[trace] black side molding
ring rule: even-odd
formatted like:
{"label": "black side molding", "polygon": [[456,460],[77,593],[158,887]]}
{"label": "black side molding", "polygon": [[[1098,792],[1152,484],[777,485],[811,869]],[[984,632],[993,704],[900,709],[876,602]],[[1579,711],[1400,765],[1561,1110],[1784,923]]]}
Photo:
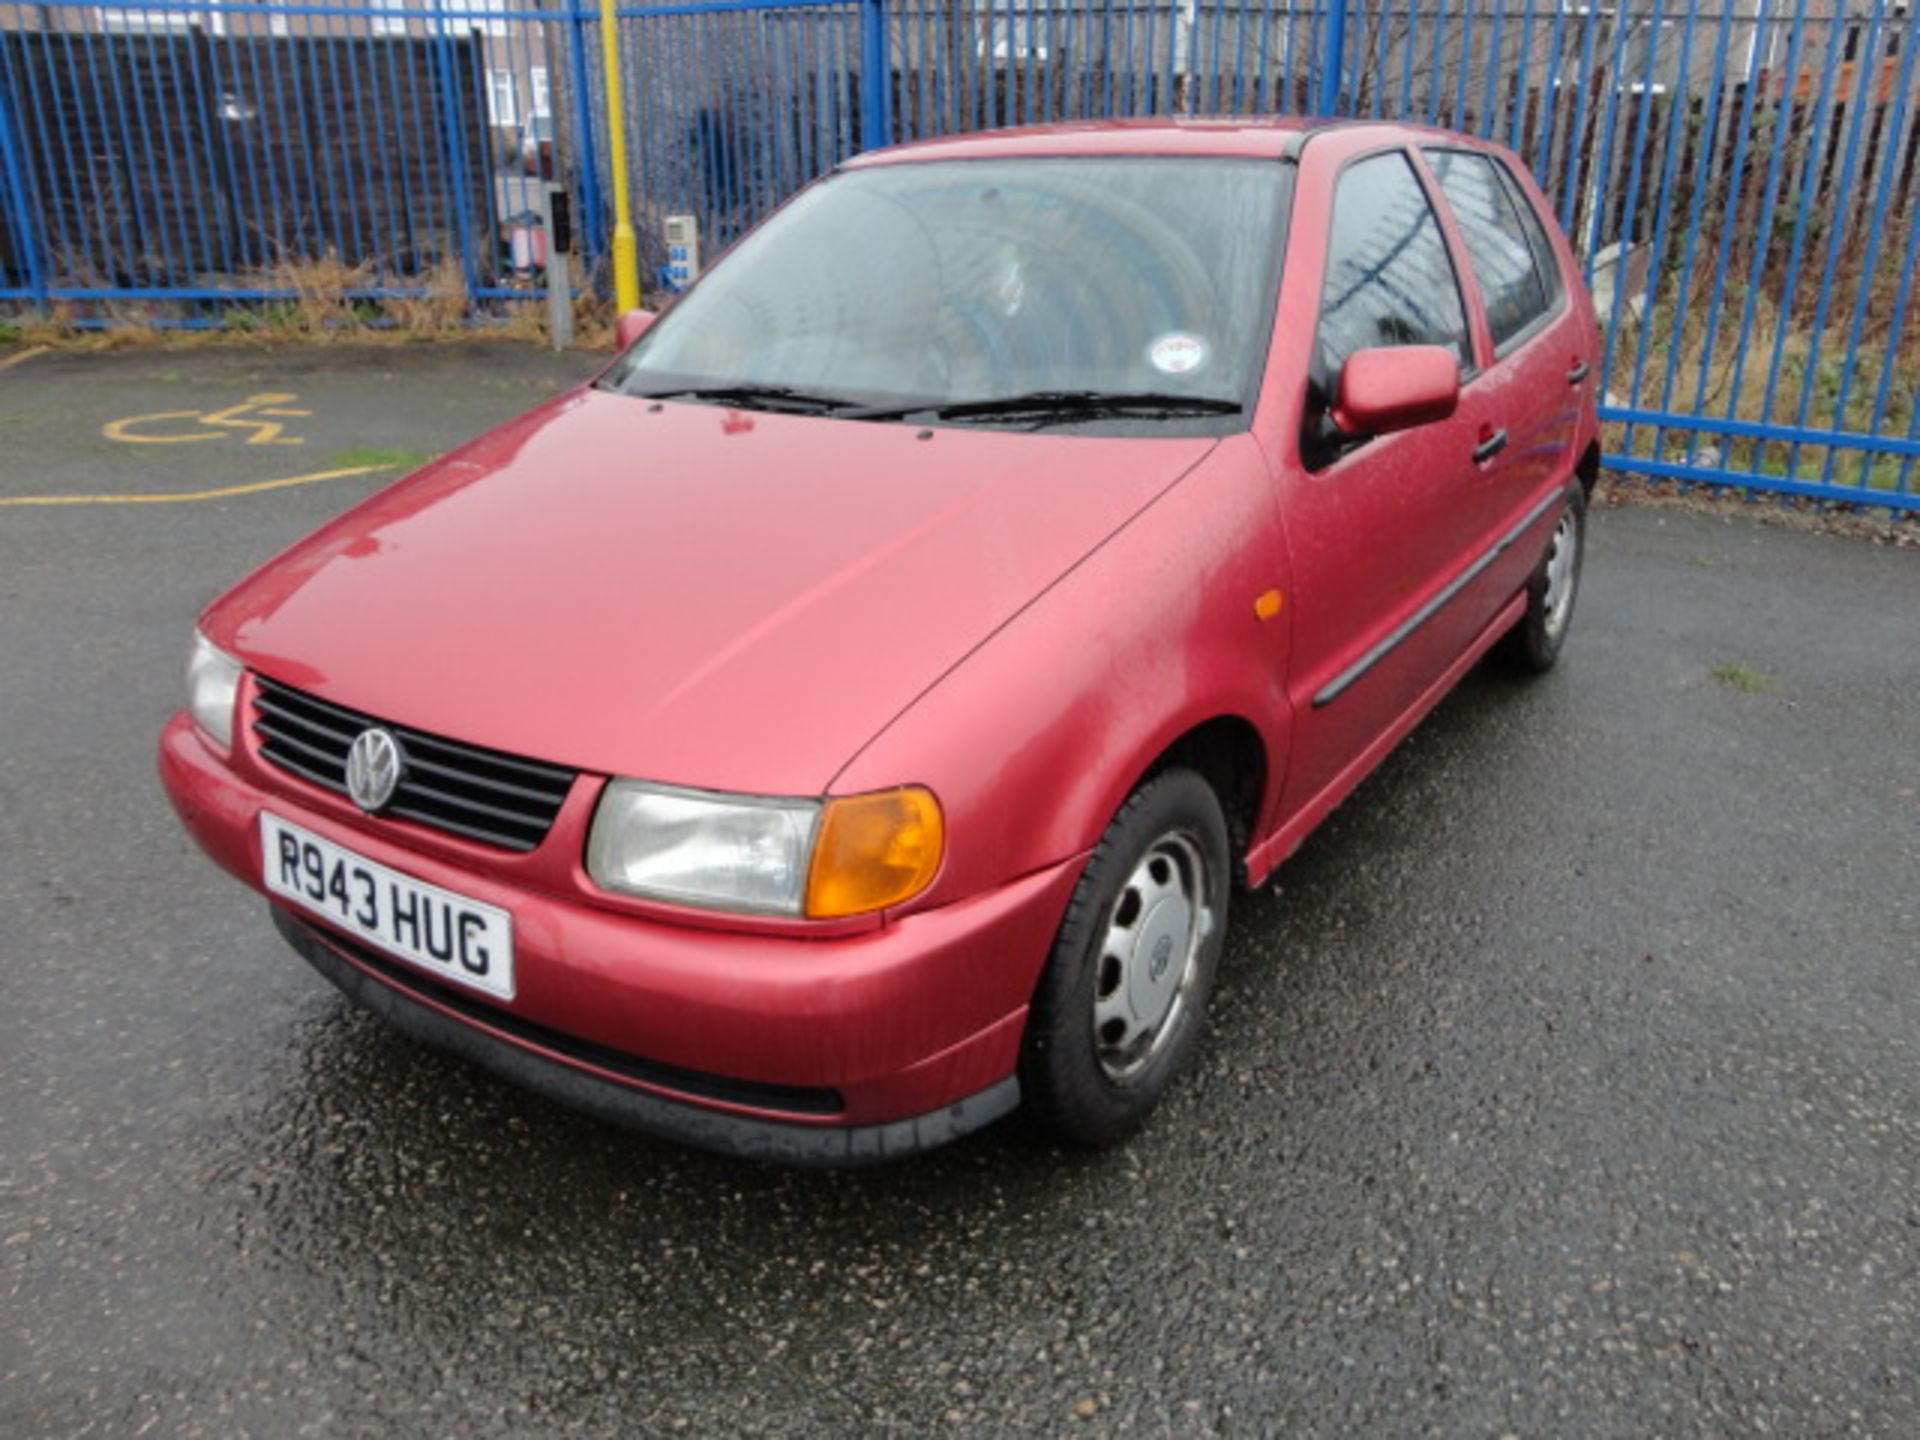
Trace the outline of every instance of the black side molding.
{"label": "black side molding", "polygon": [[1361,678],[1484,571],[1554,504],[1568,498],[1568,490],[1556,489],[1536,503],[1523,518],[1442,589],[1313,696],[1312,704],[1316,709],[1329,704]]}

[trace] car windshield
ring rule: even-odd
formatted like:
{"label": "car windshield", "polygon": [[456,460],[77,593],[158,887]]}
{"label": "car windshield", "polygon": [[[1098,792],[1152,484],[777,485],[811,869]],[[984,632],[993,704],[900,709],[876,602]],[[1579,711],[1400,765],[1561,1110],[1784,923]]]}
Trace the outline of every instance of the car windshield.
{"label": "car windshield", "polygon": [[637,343],[601,383],[631,395],[672,395],[879,418],[951,409],[954,422],[993,423],[1010,417],[1162,419],[1239,411],[1258,382],[1269,334],[1288,166],[1272,161],[1179,156],[948,161],[885,165],[842,172],[802,194],[746,239]]}

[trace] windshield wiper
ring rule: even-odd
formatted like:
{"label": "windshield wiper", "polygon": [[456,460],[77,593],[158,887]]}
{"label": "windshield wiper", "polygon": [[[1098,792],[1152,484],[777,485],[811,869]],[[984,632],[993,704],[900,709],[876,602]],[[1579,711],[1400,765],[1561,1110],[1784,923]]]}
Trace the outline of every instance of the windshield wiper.
{"label": "windshield wiper", "polygon": [[690,386],[651,391],[626,391],[637,398],[654,399],[688,399],[706,401],[744,408],[753,408],[809,414],[829,414],[858,408],[863,402],[845,397],[812,393],[781,385],[760,385],[745,384],[726,386]]}
{"label": "windshield wiper", "polygon": [[1160,418],[1237,413],[1243,408],[1239,400],[1164,392],[1122,392],[1091,390],[1040,390],[978,400],[947,402],[929,401],[876,407],[852,398],[803,391],[786,385],[744,385],[686,386],[657,390],[623,392],[645,399],[687,399],[786,413],[838,416],[858,420],[891,420],[920,415],[955,421],[1033,417],[1034,427],[1101,418]]}
{"label": "windshield wiper", "polygon": [[1103,418],[1159,418],[1237,413],[1243,408],[1241,401],[1218,397],[1161,392],[1119,392],[1092,390],[1040,390],[1002,397],[928,405],[850,411],[846,418],[865,419],[901,418],[924,413],[946,421],[1033,416],[1039,425]]}

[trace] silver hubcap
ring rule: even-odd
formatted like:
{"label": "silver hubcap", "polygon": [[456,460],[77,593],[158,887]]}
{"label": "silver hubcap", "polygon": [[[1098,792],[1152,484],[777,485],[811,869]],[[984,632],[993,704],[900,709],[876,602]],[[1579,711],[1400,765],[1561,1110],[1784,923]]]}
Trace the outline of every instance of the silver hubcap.
{"label": "silver hubcap", "polygon": [[1564,629],[1571,611],[1575,587],[1579,531],[1575,515],[1569,509],[1562,516],[1553,535],[1546,563],[1546,585],[1544,597],[1545,629],[1549,638],[1557,639]]}
{"label": "silver hubcap", "polygon": [[1114,902],[1099,954],[1092,1019],[1096,1053],[1103,1070],[1112,1079],[1123,1080],[1138,1072],[1153,1058],[1176,1029],[1192,983],[1200,948],[1216,924],[1205,860],[1197,842],[1183,831],[1162,836],[1142,857]]}

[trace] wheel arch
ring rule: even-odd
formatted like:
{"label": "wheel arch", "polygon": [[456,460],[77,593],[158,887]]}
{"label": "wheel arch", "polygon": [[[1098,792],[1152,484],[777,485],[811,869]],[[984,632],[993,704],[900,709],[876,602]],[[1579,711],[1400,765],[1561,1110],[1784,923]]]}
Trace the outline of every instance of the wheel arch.
{"label": "wheel arch", "polygon": [[1602,454],[1598,440],[1590,440],[1575,467],[1575,473],[1587,495],[1590,499],[1599,478],[1602,462]]}
{"label": "wheel arch", "polygon": [[1264,804],[1271,769],[1266,739],[1252,722],[1239,714],[1222,713],[1192,725],[1171,741],[1145,766],[1127,790],[1128,795],[1163,770],[1179,767],[1191,768],[1212,787],[1226,816],[1236,885],[1246,884],[1246,857],[1256,835]]}

